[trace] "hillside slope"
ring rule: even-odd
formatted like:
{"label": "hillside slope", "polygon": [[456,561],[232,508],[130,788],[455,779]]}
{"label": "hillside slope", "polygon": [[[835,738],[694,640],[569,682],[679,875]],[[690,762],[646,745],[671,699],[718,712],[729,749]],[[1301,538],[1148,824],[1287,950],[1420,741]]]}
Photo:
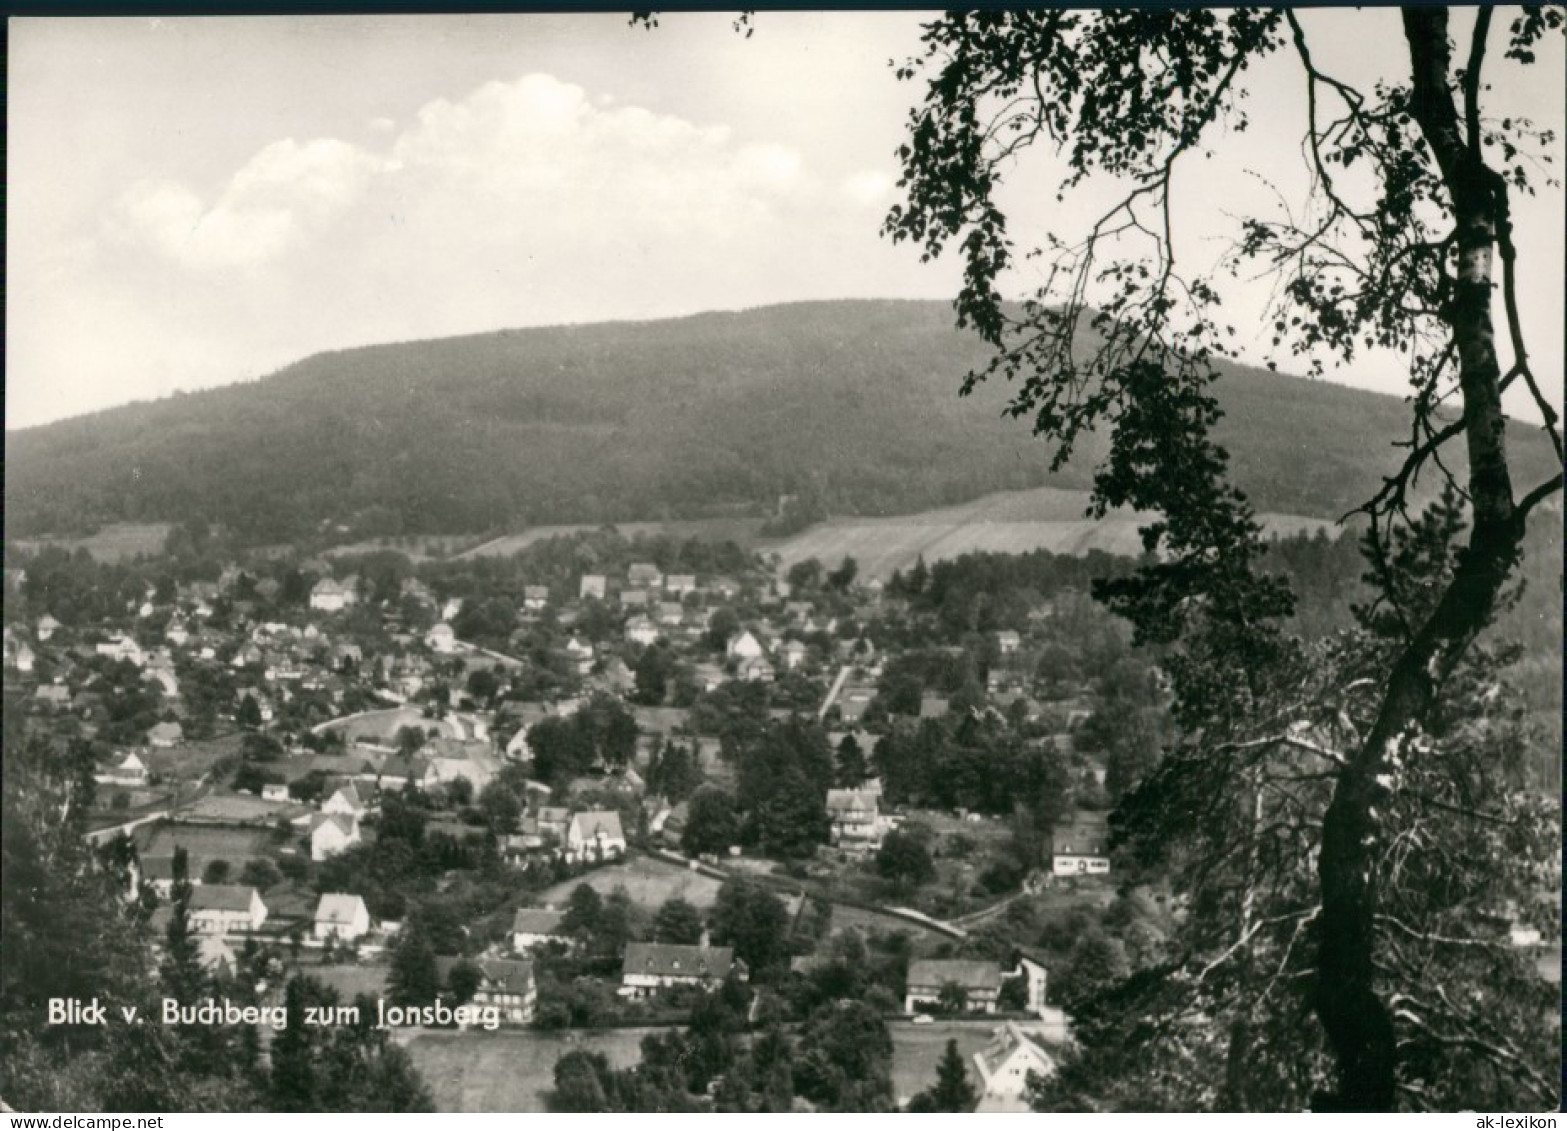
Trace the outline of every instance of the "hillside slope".
{"label": "hillside slope", "polygon": [[[670,320],[521,330],[320,354],[260,381],[116,409],[7,435],[6,532],[15,537],[123,522],[180,521],[195,517],[230,525],[256,541],[282,540],[334,526],[351,536],[516,530],[530,524],[766,514],[782,493],[807,493],[832,515],[891,515],[951,505],[1001,490],[1087,487],[1092,450],[1052,476],[1047,446],[1031,438],[1027,423],[1002,417],[1006,388],[984,386],[970,399],[957,396],[959,378],[985,355],[981,342],[953,329],[951,309],[942,303],[855,301],[799,304]],[[1237,368],[1222,380],[1223,428],[1239,481],[1263,511],[1334,518],[1356,502],[1397,457],[1388,442],[1406,430],[1399,400],[1318,382]],[[1521,459],[1547,467],[1545,447],[1520,437]]]}
{"label": "hillside slope", "polygon": [[[971,502],[910,515],[885,517],[834,517],[787,538],[760,542],[758,549],[778,554],[780,571],[809,557],[833,566],[846,557],[854,557],[861,577],[888,580],[894,571],[910,569],[920,557],[928,564],[972,553],[1023,553],[1039,549],[1066,555],[1082,555],[1094,550],[1133,557],[1143,552],[1138,530],[1149,518],[1130,511],[1115,512],[1100,521],[1087,518],[1088,492],[1047,487],[987,495]],[[1259,516],[1266,531],[1282,536],[1327,528],[1330,535],[1337,529],[1326,519],[1267,513]]]}

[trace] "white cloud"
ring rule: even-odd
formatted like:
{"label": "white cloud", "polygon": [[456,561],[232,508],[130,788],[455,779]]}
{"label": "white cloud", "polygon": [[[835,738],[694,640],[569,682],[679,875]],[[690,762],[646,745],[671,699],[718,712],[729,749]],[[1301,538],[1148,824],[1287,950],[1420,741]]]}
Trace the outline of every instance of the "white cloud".
{"label": "white cloud", "polygon": [[[186,185],[168,181],[138,182],[120,199],[112,228],[189,269],[206,270],[255,266],[315,250],[354,231],[356,213],[422,217],[421,237],[447,245],[504,240],[622,241],[656,233],[731,235],[792,200],[801,204],[817,192],[796,149],[772,143],[738,144],[725,126],[699,126],[677,117],[591,99],[582,88],[539,73],[510,82],[490,82],[457,101],[438,99],[420,108],[413,124],[393,137],[382,155],[338,139],[283,140],[265,147],[239,169],[210,206]],[[384,132],[395,127],[379,118],[373,125]]]}
{"label": "white cloud", "polygon": [[114,234],[135,240],[185,266],[202,270],[254,266],[279,258],[302,240],[325,227],[360,197],[372,177],[396,166],[345,142],[323,139],[302,144],[288,138],[267,146],[236,172],[217,201],[208,208],[193,190],[174,181],[148,180],[133,183],[121,197],[109,225]]}

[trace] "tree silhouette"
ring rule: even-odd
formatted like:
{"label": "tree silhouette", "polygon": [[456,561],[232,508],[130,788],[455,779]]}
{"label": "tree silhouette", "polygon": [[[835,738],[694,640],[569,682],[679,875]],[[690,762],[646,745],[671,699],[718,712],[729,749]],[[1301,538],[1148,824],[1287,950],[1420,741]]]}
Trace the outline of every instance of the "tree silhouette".
{"label": "tree silhouette", "polygon": [[942,1057],[937,1066],[937,1080],[933,1087],[916,1095],[910,1102],[908,1110],[912,1112],[943,1113],[966,1113],[974,1111],[978,1101],[978,1094],[969,1078],[966,1063],[959,1051],[955,1040],[949,1039]]}
{"label": "tree silhouette", "polygon": [[[1143,538],[1160,560],[1095,592],[1134,622],[1141,640],[1171,644],[1177,717],[1208,739],[1167,754],[1122,815],[1185,841],[1202,858],[1232,863],[1228,930],[1212,934],[1188,984],[1229,985],[1219,996],[1236,1012],[1235,1053],[1263,1031],[1240,1016],[1263,990],[1249,979],[1270,938],[1288,965],[1310,950],[1303,986],[1333,1057],[1331,1086],[1316,1086],[1310,1102],[1321,1110],[1384,1110],[1433,1102],[1406,1072],[1410,1044],[1452,1041],[1497,1067],[1531,1103],[1555,1096],[1540,1068],[1454,1000],[1423,1011],[1396,1005],[1380,972],[1393,941],[1383,909],[1409,878],[1383,866],[1425,812],[1408,784],[1433,759],[1429,734],[1517,564],[1529,514],[1563,485],[1560,474],[1515,493],[1500,396],[1520,381],[1532,396],[1559,462],[1563,451],[1557,420],[1530,367],[1518,305],[1510,197],[1533,189],[1543,139],[1527,121],[1486,117],[1487,67],[1526,68],[1542,36],[1561,32],[1561,10],[1531,7],[1511,22],[1500,61],[1491,58],[1492,9],[1479,9],[1457,61],[1447,8],[1405,8],[1397,56],[1405,76],[1360,89],[1325,71],[1292,10],[955,13],[926,24],[921,55],[899,69],[904,80],[929,77],[900,152],[905,200],[888,215],[886,234],[918,244],[928,258],[954,244],[965,266],[957,318],[996,347],[992,362],[965,378],[964,391],[993,376],[1016,381],[1011,410],[1056,444],[1057,467],[1092,427],[1109,426],[1109,449],[1095,476],[1094,513],[1125,505],[1160,513]],[[1293,606],[1287,587],[1258,568],[1262,542],[1248,501],[1228,483],[1226,454],[1209,436],[1220,415],[1212,391],[1220,360],[1238,358],[1227,271],[1197,275],[1184,268],[1171,186],[1222,137],[1248,128],[1248,71],[1275,53],[1294,58],[1305,90],[1312,201],[1306,212],[1244,216],[1226,268],[1276,271],[1272,343],[1313,369],[1380,347],[1408,357],[1413,391],[1403,463],[1362,504],[1374,555],[1398,539],[1418,474],[1462,484],[1469,503],[1469,537],[1425,603],[1404,612],[1397,645],[1361,650],[1353,678],[1305,679],[1303,650],[1276,627]],[[1092,185],[1107,205],[1084,234],[1050,233],[1037,252],[1016,247],[1000,190],[1033,146],[1053,148],[1065,164],[1058,195]],[[1283,750],[1328,790],[1290,815],[1293,857],[1316,859],[1314,878],[1266,870]],[[1037,257],[1045,283],[1017,304],[1004,300],[1013,266]],[[1492,293],[1500,295],[1510,357],[1504,370],[1492,315]],[[1195,806],[1184,827],[1169,815],[1173,801],[1224,798]],[[1312,1080],[1308,1035],[1292,1063]],[[1460,443],[1468,462],[1462,473],[1445,456]]]}

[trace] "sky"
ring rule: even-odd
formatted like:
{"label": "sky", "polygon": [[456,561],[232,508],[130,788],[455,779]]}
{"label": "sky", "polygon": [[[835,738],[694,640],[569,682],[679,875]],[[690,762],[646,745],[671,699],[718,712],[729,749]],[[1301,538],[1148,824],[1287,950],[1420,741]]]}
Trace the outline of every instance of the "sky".
{"label": "sky", "polygon": [[[6,429],[262,376],[320,350],[535,325],[662,317],[807,299],[870,297],[951,299],[959,276],[950,256],[930,264],[878,234],[896,192],[896,148],[920,88],[896,80],[891,65],[917,51],[920,13],[762,13],[748,39],[723,14],[671,13],[652,31],[613,15],[16,19],[10,21]],[[1252,74],[1254,114],[1264,126],[1232,137],[1176,184],[1184,261],[1216,261],[1233,236],[1236,214],[1273,207],[1304,190],[1304,86],[1283,58]],[[1562,401],[1563,195],[1555,190],[1514,207],[1534,362],[1558,406]],[[1394,10],[1305,13],[1322,64],[1359,81],[1398,54],[1366,45],[1399,43]],[[1054,160],[1043,152],[1017,168],[1006,191],[1020,240],[1083,225],[1105,197],[1095,184],[1058,205],[1048,187]],[[1555,43],[1530,74],[1498,65],[1490,108],[1556,129],[1559,176],[1564,123],[1561,48]],[[1367,356],[1331,379],[1401,394],[1406,382],[1397,357]],[[1267,282],[1246,283],[1235,301],[1243,328],[1258,325]],[[1507,407],[1532,418],[1530,406],[1515,397]]]}

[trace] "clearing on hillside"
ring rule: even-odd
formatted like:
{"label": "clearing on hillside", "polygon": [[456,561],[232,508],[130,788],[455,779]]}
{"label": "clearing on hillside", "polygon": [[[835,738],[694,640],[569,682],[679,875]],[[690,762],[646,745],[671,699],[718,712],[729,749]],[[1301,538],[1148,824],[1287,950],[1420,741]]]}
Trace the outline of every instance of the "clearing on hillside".
{"label": "clearing on hillside", "polygon": [[172,523],[117,523],[104,526],[94,534],[75,538],[46,538],[19,540],[12,544],[16,550],[35,552],[51,546],[73,552],[78,549],[85,549],[95,560],[112,564],[142,555],[154,556],[162,554]]}
{"label": "clearing on hillside", "polygon": [[[780,572],[809,557],[832,567],[847,556],[856,559],[860,578],[887,580],[895,570],[908,570],[921,555],[929,563],[976,552],[1021,553],[1040,549],[1059,554],[1081,555],[1093,550],[1133,557],[1143,552],[1137,528],[1148,520],[1134,512],[1118,511],[1099,521],[1086,517],[1087,492],[1044,487],[1029,490],[995,493],[961,505],[908,515],[878,518],[836,517],[779,542],[762,544],[759,548],[778,554]],[[1302,516],[1270,514],[1259,516],[1265,529],[1279,536],[1331,526],[1324,520]]]}

